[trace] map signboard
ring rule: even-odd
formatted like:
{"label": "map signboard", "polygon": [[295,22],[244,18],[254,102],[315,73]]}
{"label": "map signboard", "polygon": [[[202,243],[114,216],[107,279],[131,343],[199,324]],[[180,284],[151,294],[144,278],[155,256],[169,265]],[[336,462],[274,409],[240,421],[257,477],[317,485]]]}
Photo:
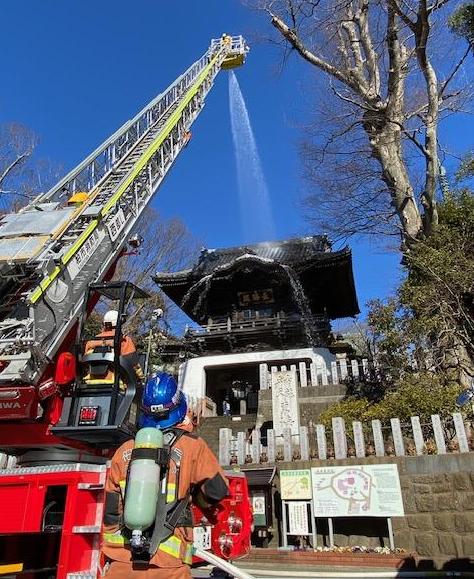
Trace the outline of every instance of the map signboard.
{"label": "map signboard", "polygon": [[280,482],[281,498],[284,500],[309,500],[312,498],[311,481],[311,474],[310,469],[306,469],[302,470],[280,470]]}
{"label": "map signboard", "polygon": [[385,517],[404,516],[404,511],[397,464],[381,464],[375,465],[351,466],[312,468],[311,473],[315,517],[339,517],[362,516]]}

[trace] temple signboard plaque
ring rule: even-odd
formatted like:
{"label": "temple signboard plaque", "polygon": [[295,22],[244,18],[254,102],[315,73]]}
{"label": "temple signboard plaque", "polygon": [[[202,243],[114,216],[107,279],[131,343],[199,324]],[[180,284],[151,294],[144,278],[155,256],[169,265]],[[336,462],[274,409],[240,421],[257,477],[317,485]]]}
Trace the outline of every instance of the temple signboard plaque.
{"label": "temple signboard plaque", "polygon": [[245,306],[261,304],[270,304],[274,303],[273,289],[269,288],[267,289],[261,289],[237,293],[238,298],[238,302],[240,306]]}
{"label": "temple signboard plaque", "polygon": [[298,435],[300,426],[297,393],[297,378],[296,371],[291,370],[289,371],[281,371],[273,372],[271,376],[272,384],[272,402],[274,431],[276,436],[282,436],[285,430],[289,430],[292,435]]}

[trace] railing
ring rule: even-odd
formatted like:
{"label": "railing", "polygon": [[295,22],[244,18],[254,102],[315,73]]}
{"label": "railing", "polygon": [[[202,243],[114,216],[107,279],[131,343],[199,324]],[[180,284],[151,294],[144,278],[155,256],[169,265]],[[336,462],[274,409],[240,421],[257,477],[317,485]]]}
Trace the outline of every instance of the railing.
{"label": "railing", "polygon": [[[186,331],[186,337],[201,337],[222,335],[232,333],[246,332],[254,330],[293,329],[298,329],[302,328],[302,318],[294,319],[276,315],[276,316],[236,321],[228,317],[228,321],[209,324],[198,328],[188,328]],[[314,316],[309,322],[318,332],[318,326],[322,329],[328,329],[328,322],[327,318]]]}
{"label": "railing", "polygon": [[349,359],[343,358],[331,361],[329,366],[322,358],[319,362],[313,363],[302,361],[297,364],[285,365],[269,365],[265,363],[260,364],[260,389],[263,390],[271,388],[272,380],[272,374],[281,371],[291,371],[295,373],[296,382],[299,387],[313,387],[342,384],[348,381],[359,382],[364,382],[374,376],[374,368],[371,368],[368,359]]}
{"label": "railing", "polygon": [[397,418],[392,418],[389,425],[382,425],[381,420],[373,420],[369,423],[353,422],[351,427],[347,427],[343,418],[333,418],[331,430],[320,424],[308,427],[304,426],[299,428],[299,434],[295,435],[288,430],[281,436],[276,436],[274,430],[270,429],[264,434],[256,427],[249,437],[246,432],[239,432],[233,436],[231,428],[221,428],[219,434],[219,461],[222,466],[252,464],[273,464],[279,462],[338,459],[393,456],[418,456],[426,454],[466,453],[474,451],[474,434],[470,424],[465,423],[461,413],[454,413],[443,421],[439,415],[432,415],[429,422],[423,424],[418,416],[411,417],[409,422],[403,423]]}

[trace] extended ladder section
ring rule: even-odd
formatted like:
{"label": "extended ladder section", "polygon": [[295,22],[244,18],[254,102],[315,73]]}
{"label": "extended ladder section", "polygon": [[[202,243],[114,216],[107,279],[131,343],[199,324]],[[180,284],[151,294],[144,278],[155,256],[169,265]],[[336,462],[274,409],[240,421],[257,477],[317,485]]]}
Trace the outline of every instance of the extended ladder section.
{"label": "extended ladder section", "polygon": [[77,319],[89,284],[102,280],[116,261],[145,209],[181,150],[190,138],[189,129],[201,111],[206,97],[220,68],[233,68],[243,63],[247,50],[243,37],[224,36],[214,41],[204,55],[197,61],[164,92],[147,105],[136,117],[128,122],[53,188],[16,213],[3,216],[0,222],[0,387],[15,383],[36,384]]}

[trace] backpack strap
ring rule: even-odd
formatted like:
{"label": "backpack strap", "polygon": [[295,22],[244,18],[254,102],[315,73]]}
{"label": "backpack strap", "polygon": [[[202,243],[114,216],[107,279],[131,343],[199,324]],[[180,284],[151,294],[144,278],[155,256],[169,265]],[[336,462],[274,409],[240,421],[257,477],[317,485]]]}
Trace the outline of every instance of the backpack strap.
{"label": "backpack strap", "polygon": [[[161,543],[168,539],[172,535],[180,520],[183,516],[189,504],[190,493],[180,500],[176,499],[172,502],[167,504],[167,484],[166,484],[169,467],[169,459],[167,467],[160,472],[161,486],[161,491],[158,498],[154,528],[150,540],[150,546],[149,548],[150,558],[156,553]],[[178,428],[174,428],[165,433],[165,438],[166,446],[169,452],[169,458],[172,458],[176,465],[176,498],[179,491],[179,481],[181,458],[181,452],[174,447],[181,437],[190,433]]]}

